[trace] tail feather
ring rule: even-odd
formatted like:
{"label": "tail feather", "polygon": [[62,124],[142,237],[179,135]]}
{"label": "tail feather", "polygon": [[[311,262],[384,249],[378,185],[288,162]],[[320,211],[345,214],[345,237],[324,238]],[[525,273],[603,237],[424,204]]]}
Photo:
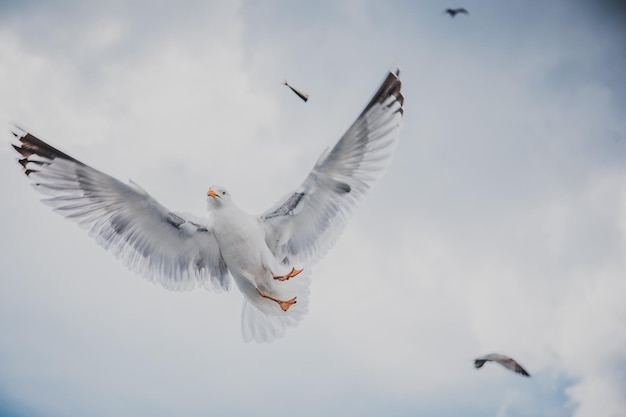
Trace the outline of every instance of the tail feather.
{"label": "tail feather", "polygon": [[290,307],[288,311],[282,311],[278,304],[273,301],[260,297],[244,297],[242,309],[242,319],[241,326],[243,339],[247,342],[252,341],[259,343],[270,342],[284,336],[288,328],[297,326],[304,317],[308,311],[309,299],[310,271],[306,268],[302,273],[288,281],[276,282],[272,289],[274,295],[280,299],[287,299],[297,296],[296,304]]}

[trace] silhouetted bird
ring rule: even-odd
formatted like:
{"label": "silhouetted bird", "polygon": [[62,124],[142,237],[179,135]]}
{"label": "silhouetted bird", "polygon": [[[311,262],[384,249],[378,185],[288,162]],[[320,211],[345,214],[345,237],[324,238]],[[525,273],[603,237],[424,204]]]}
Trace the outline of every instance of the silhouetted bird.
{"label": "silhouetted bird", "polygon": [[453,9],[449,8],[444,11],[448,14],[453,18],[458,14],[469,14],[469,12],[464,8],[459,8]]}
{"label": "silhouetted bird", "polygon": [[290,85],[289,85],[287,81],[284,81],[283,84],[290,88],[293,92],[299,96],[304,102],[307,102],[309,95],[302,92],[294,88]]}
{"label": "silhouetted bird", "polygon": [[481,368],[485,362],[489,361],[493,361],[498,363],[503,366],[515,372],[525,376],[530,377],[527,371],[522,368],[516,361],[511,358],[504,355],[493,353],[481,357],[474,360],[474,364],[476,368]]}

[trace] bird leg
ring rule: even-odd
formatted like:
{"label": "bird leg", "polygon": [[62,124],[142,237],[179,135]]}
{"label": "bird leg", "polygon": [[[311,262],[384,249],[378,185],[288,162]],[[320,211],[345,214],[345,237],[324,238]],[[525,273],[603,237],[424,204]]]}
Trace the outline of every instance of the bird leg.
{"label": "bird leg", "polygon": [[274,275],[273,276],[274,279],[280,281],[286,281],[296,276],[301,273],[303,269],[296,270],[293,266],[292,269],[288,274],[282,276],[278,276]]}
{"label": "bird leg", "polygon": [[257,291],[261,297],[266,298],[275,302],[278,303],[282,310],[286,312],[292,305],[296,303],[296,301],[297,297],[293,297],[292,299],[285,301],[279,300],[270,296],[257,288]]}

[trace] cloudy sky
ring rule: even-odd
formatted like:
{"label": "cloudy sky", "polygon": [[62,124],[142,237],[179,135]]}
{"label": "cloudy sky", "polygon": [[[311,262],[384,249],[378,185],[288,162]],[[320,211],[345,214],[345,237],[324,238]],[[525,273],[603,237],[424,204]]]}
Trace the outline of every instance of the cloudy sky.
{"label": "cloudy sky", "polygon": [[[301,416],[340,415],[379,416],[626,416],[626,117],[626,11],[623,2],[548,1],[357,1],[283,2],[13,1],[0,1],[0,118],[5,143],[0,150],[2,208],[0,266],[0,414],[4,416],[267,416],[285,413]],[[14,122],[83,161],[122,180],[133,179],[170,209],[203,213],[208,185],[226,185],[239,205],[250,213],[261,213],[302,181],[322,151],[343,134],[391,68],[400,67],[405,99],[404,125],[396,155],[388,172],[354,216],[340,241],[314,269],[310,310],[305,320],[282,339],[265,345],[243,343],[240,328],[240,293],[170,292],[129,272],[78,228],[43,205],[22,174],[9,132]],[[533,376],[528,380],[492,364],[475,371],[471,359],[494,351],[515,357]],[[280,83],[285,79],[311,96],[306,105]],[[465,6],[472,14],[451,19],[442,12],[448,6]]]}

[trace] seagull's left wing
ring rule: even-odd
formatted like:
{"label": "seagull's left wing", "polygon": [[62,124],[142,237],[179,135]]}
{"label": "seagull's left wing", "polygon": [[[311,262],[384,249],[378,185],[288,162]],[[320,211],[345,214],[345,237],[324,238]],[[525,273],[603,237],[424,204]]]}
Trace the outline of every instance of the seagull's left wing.
{"label": "seagull's left wing", "polygon": [[343,230],[347,220],[352,211],[386,169],[391,159],[397,142],[400,124],[403,113],[403,99],[398,72],[389,74],[362,113],[333,148],[323,154],[300,187],[285,199],[260,216],[266,232],[266,242],[278,260],[287,265],[311,263],[320,258],[329,250]]}

